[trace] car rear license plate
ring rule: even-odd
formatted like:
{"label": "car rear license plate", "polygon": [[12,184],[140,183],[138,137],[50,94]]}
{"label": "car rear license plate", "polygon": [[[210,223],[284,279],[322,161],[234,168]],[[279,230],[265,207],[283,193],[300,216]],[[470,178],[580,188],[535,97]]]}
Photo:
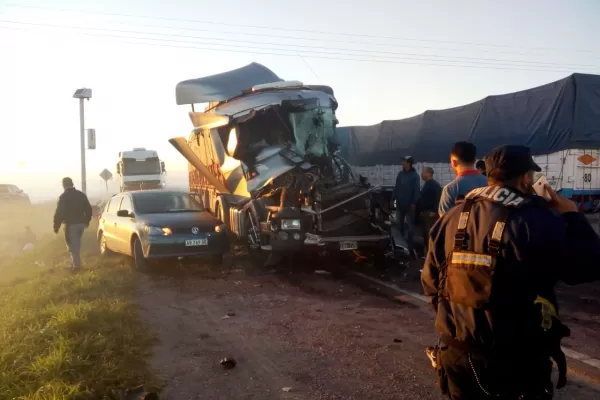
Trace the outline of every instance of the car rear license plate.
{"label": "car rear license plate", "polygon": [[194,239],[192,240],[186,240],[185,245],[189,247],[190,246],[205,246],[208,244],[208,240],[206,239]]}
{"label": "car rear license plate", "polygon": [[340,250],[342,251],[355,250],[358,248],[358,244],[357,241],[344,241],[340,242]]}

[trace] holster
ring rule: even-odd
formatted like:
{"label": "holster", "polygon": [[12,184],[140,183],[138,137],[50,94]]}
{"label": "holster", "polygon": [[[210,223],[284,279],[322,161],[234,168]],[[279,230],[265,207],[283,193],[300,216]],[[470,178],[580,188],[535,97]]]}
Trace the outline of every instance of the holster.
{"label": "holster", "polygon": [[542,344],[544,349],[550,358],[556,363],[559,375],[556,387],[561,388],[565,386],[567,382],[566,376],[567,374],[567,366],[566,357],[561,347],[561,342],[563,338],[570,336],[570,329],[560,321],[556,308],[550,301],[540,296],[538,296],[533,304],[540,305],[541,311]]}

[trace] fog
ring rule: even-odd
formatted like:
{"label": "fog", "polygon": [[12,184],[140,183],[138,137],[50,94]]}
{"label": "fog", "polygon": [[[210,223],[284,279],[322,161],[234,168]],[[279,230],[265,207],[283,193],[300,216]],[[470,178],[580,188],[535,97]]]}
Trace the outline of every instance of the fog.
{"label": "fog", "polygon": [[[63,177],[68,176],[72,178],[77,189],[81,189],[80,170],[74,170],[63,174],[48,174],[40,175],[24,173],[12,174],[9,176],[2,176],[0,179],[0,184],[10,184],[15,185],[28,194],[32,203],[37,203],[54,202],[63,191],[61,181]],[[87,193],[90,200],[103,200],[118,192],[119,188],[118,182],[114,178],[108,181],[108,189],[104,181],[96,175],[96,171],[92,171],[87,173]],[[168,171],[165,177],[166,189],[189,191],[188,175],[187,171]]]}

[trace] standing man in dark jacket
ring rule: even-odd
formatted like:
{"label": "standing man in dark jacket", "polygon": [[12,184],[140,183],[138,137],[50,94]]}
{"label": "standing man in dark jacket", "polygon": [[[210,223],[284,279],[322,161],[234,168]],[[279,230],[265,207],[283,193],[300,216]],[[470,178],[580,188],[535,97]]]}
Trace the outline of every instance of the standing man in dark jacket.
{"label": "standing man in dark jacket", "polygon": [[59,198],[54,218],[54,232],[57,233],[64,222],[65,226],[65,238],[68,250],[72,259],[72,270],[76,271],[81,268],[80,253],[81,241],[82,235],[86,227],[88,227],[92,217],[92,208],[86,195],[82,192],[75,189],[71,178],[65,177],[62,181],[64,191]]}
{"label": "standing man in dark jacket", "polygon": [[559,367],[559,388],[566,383],[566,361],[560,347],[560,340],[570,332],[559,320],[554,286],[559,280],[569,284],[580,284],[600,279],[600,239],[574,203],[546,188],[552,200],[548,202],[532,193],[535,171],[540,171],[526,146],[502,146],[493,150],[485,159],[489,186],[476,189],[467,194],[466,199],[441,217],[431,231],[430,247],[422,274],[424,293],[429,299],[436,313],[435,327],[441,337],[441,342],[434,358],[442,391],[452,400],[505,399],[551,399],[553,394],[551,375],[553,357]]}
{"label": "standing man in dark jacket", "polygon": [[423,225],[424,253],[426,256],[429,242],[429,233],[436,220],[438,219],[438,210],[440,198],[442,192],[442,188],[438,182],[433,179],[434,171],[432,167],[423,167],[421,175],[424,183],[421,189],[419,204],[420,219]]}
{"label": "standing man in dark jacket", "polygon": [[411,253],[413,252],[413,238],[415,225],[416,209],[420,194],[420,181],[419,176],[414,167],[414,159],[407,155],[403,160],[403,169],[397,174],[396,183],[393,194],[393,199],[396,203],[396,222],[402,234],[406,235],[408,248]]}

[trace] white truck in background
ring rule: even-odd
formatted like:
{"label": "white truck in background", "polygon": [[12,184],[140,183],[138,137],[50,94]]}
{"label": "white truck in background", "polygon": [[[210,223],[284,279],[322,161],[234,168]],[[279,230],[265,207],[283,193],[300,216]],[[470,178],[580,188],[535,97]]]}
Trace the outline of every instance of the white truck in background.
{"label": "white truck in background", "polygon": [[156,151],[143,148],[135,148],[132,150],[119,152],[119,160],[116,166],[118,180],[121,192],[133,190],[163,189],[165,185],[165,177],[166,172],[164,162],[160,160]]}

